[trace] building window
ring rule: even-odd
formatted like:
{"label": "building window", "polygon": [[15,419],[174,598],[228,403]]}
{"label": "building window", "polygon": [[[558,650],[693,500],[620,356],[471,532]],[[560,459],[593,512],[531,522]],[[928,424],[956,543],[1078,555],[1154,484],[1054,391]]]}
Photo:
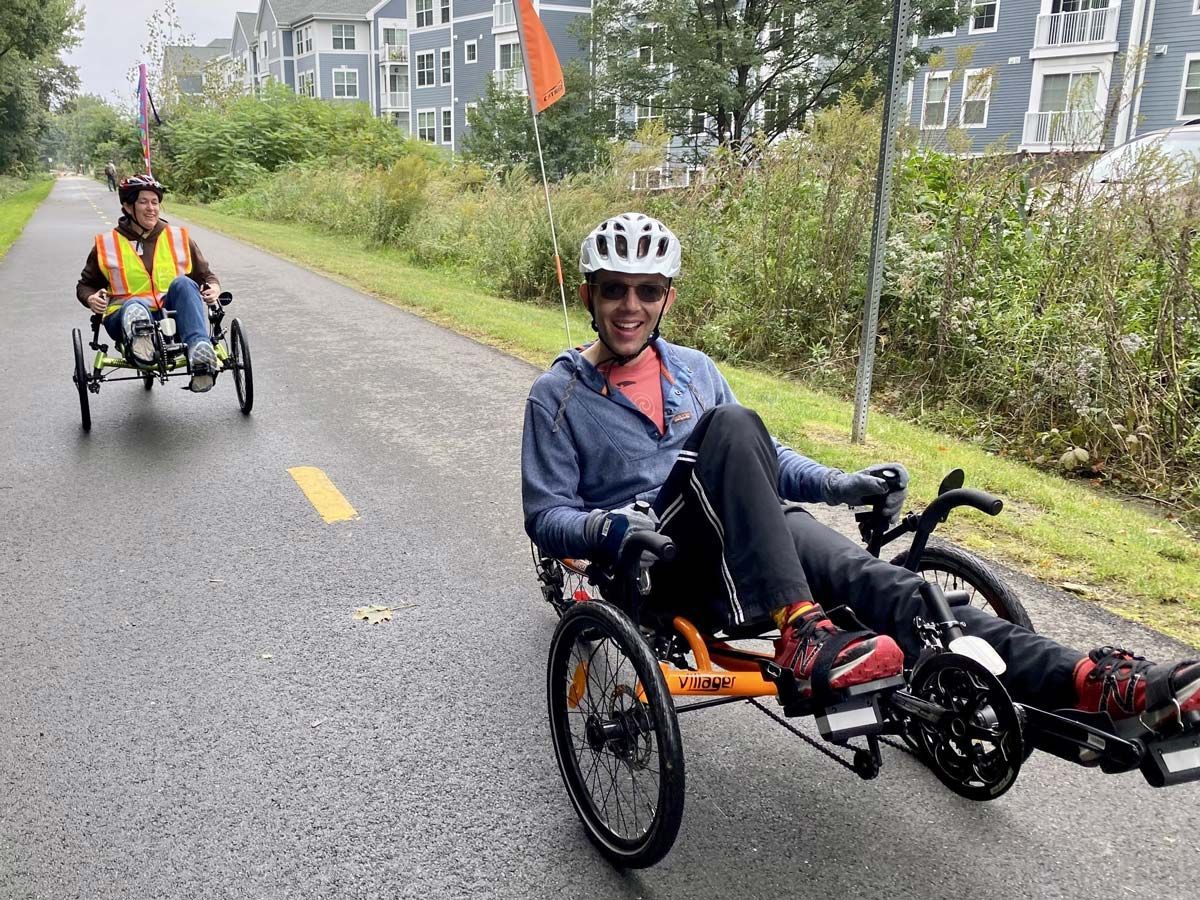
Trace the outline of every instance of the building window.
{"label": "building window", "polygon": [[523,63],[519,43],[507,43],[499,45],[499,63],[498,68],[502,70],[519,69],[523,68]]}
{"label": "building window", "polygon": [[973,9],[969,26],[969,34],[992,32],[997,31],[998,21],[998,12],[999,0],[978,0]]}
{"label": "building window", "polygon": [[464,59],[465,63],[470,64],[476,63],[478,59],[477,46],[477,41],[469,41],[464,44]]}
{"label": "building window", "polygon": [[440,0],[440,24],[448,24],[451,20],[451,0]]}
{"label": "building window", "polygon": [[1186,55],[1179,107],[1178,118],[1187,119],[1200,116],[1200,54],[1193,54]]}
{"label": "building window", "polygon": [[334,50],[353,50],[356,48],[355,41],[355,26],[351,24],[334,23],[332,27],[332,45]]}
{"label": "building window", "polygon": [[707,116],[704,111],[696,110],[692,110],[689,119],[689,130],[692,135],[701,135],[706,132],[707,120]]}
{"label": "building window", "polygon": [[308,53],[312,52],[312,30],[311,26],[305,29],[305,52]]}
{"label": "building window", "polygon": [[769,90],[763,93],[763,129],[768,132],[778,132],[786,129],[790,114],[789,99],[786,92],[779,90]]}
{"label": "building window", "polygon": [[416,14],[416,28],[431,27],[434,23],[433,4],[433,0],[416,0],[415,4]]}
{"label": "building window", "polygon": [[924,94],[921,127],[926,128],[945,128],[947,120],[950,75],[947,71],[936,73],[927,73],[926,77]]}
{"label": "building window", "polygon": [[299,73],[297,77],[297,93],[302,96],[315,97],[315,81],[313,71]]}
{"label": "building window", "polygon": [[477,102],[471,102],[464,105],[464,122],[469,128],[473,123],[473,118],[475,117],[478,106]]}
{"label": "building window", "polygon": [[336,69],[332,73],[333,77],[334,97],[358,98],[358,71],[351,69]]}
{"label": "building window", "polygon": [[452,108],[442,108],[441,114],[442,143],[448,145],[453,144],[453,112]]}
{"label": "building window", "polygon": [[440,70],[441,82],[443,85],[450,84],[451,78],[451,59],[452,51],[448,48],[440,50]]}
{"label": "building window", "polygon": [[645,103],[637,104],[635,113],[636,123],[638,128],[645,124],[655,120],[661,120],[662,116],[662,99],[658,97],[652,97]]}
{"label": "building window", "polygon": [[418,139],[432,143],[436,143],[436,110],[427,110],[417,112],[418,135]]}
{"label": "building window", "polygon": [[960,113],[960,124],[965,128],[986,128],[992,87],[991,70],[983,70],[967,70],[964,77],[963,98]]}
{"label": "building window", "polygon": [[434,57],[434,53],[432,50],[416,54],[417,83],[417,87],[433,86],[435,84]]}

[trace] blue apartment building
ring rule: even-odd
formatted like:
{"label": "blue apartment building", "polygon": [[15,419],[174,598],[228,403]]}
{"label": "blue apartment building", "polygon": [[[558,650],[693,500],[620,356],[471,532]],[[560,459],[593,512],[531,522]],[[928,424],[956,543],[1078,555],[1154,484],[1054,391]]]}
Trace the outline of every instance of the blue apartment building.
{"label": "blue apartment building", "polygon": [[[378,116],[387,117],[408,134],[455,151],[467,126],[467,110],[483,96],[489,82],[524,92],[526,83],[512,2],[482,0],[261,0],[257,11],[236,13],[228,57],[246,90],[257,90],[269,82],[287,85],[298,93],[332,102],[366,102]],[[591,0],[533,2],[563,64],[587,53],[570,29],[579,16],[591,14]]]}
{"label": "blue apartment building", "polygon": [[921,67],[908,87],[909,122],[920,131],[923,141],[936,146],[951,126],[970,136],[970,152],[1000,151],[1036,154],[1054,151],[1095,151],[1108,149],[1146,132],[1200,119],[1200,0],[975,0],[968,17],[952,32],[920,39],[922,48],[942,48],[944,58],[938,65]]}

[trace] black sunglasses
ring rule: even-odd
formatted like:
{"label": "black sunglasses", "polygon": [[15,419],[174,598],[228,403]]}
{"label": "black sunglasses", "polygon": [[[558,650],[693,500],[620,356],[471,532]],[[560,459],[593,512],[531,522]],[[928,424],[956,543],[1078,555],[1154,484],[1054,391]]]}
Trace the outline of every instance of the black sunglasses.
{"label": "black sunglasses", "polygon": [[622,299],[627,295],[628,290],[632,288],[639,301],[646,304],[654,304],[662,301],[668,291],[668,287],[658,283],[640,283],[628,285],[624,282],[612,281],[601,281],[596,284],[601,298],[607,301],[614,301]]}

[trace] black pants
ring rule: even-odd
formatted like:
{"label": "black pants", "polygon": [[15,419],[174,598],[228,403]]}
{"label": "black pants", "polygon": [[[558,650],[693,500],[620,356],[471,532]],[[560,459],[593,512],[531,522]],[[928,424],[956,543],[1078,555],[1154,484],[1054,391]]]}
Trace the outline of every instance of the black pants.
{"label": "black pants", "polygon": [[108,186],[109,192],[117,190],[116,178],[112,175],[106,175],[107,179]]}
{"label": "black pants", "polygon": [[[772,611],[795,601],[813,600],[827,609],[846,604],[870,630],[893,636],[911,664],[922,648],[912,621],[925,609],[918,592],[921,576],[871,556],[861,546],[820,523],[797,505],[782,502],[778,494],[778,460],[769,435],[757,413],[733,404],[716,407],[703,415],[654,502],[663,532],[675,539],[679,552],[673,563],[654,566],[654,605],[666,604],[709,630],[768,622]],[[968,633],[983,638],[996,649],[1009,668],[1001,678],[1015,698],[1047,708],[1075,705],[1072,671],[1082,654],[972,606],[955,609]]]}

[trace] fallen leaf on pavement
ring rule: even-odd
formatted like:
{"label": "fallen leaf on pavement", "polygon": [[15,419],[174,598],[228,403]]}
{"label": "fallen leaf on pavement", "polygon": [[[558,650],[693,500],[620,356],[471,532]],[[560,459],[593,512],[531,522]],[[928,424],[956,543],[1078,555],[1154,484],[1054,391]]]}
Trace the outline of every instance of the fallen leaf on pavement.
{"label": "fallen leaf on pavement", "polygon": [[383,621],[391,621],[392,617],[392,608],[387,606],[377,605],[371,605],[357,608],[354,614],[354,620],[363,620],[373,625]]}
{"label": "fallen leaf on pavement", "polygon": [[1086,585],[1070,582],[1062,582],[1059,586],[1064,590],[1086,598],[1093,598],[1097,596],[1096,592],[1090,587]]}
{"label": "fallen leaf on pavement", "polygon": [[267,660],[273,659],[273,655],[269,653],[264,653],[260,655],[260,659]]}

